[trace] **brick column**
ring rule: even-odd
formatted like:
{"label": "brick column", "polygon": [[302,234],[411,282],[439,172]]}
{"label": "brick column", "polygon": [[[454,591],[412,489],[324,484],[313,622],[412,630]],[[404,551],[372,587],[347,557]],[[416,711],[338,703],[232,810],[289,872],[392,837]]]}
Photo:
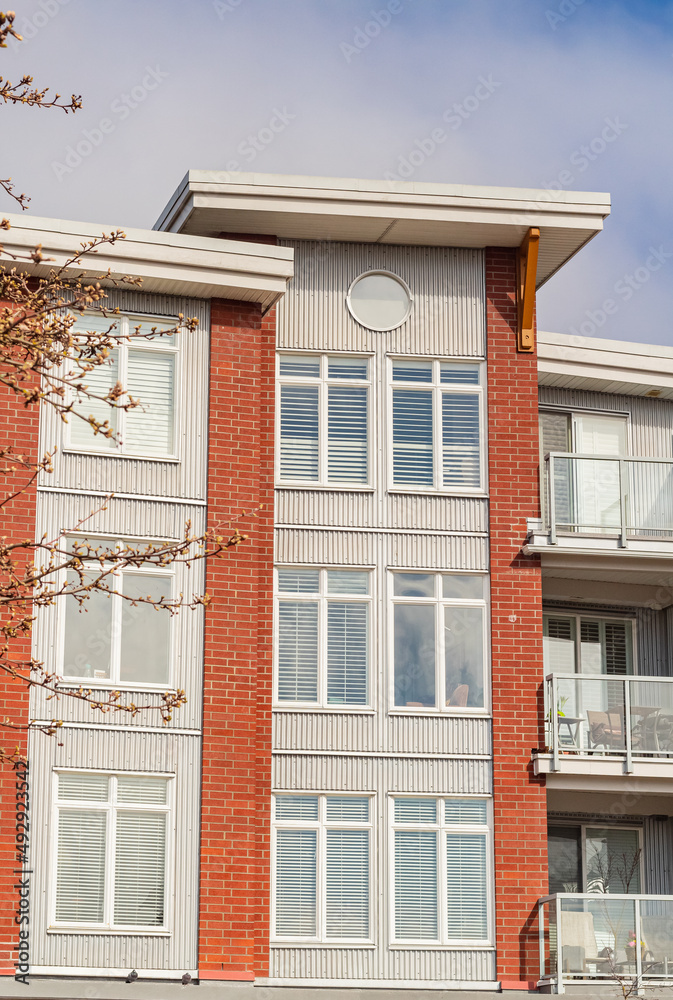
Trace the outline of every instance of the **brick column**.
{"label": "brick column", "polygon": [[516,353],[516,251],[508,249],[486,248],[486,277],[488,364],[489,464],[492,618],[492,661],[495,876],[497,975],[505,988],[519,988],[538,979],[537,899],[547,893],[546,800],[544,782],[532,774],[531,751],[542,737],[542,716],[539,699],[543,675],[542,650],[541,573],[538,557],[522,557],[520,550],[526,535],[526,517],[539,516],[537,355],[533,353]]}
{"label": "brick column", "polygon": [[265,505],[256,515],[234,523],[249,539],[208,566],[206,589],[214,600],[206,615],[205,644],[199,966],[201,979],[250,980],[268,974],[269,852],[271,749],[273,509],[273,441],[275,314],[263,318],[258,306],[213,299],[211,317],[208,525],[224,525],[241,513]]}
{"label": "brick column", "polygon": [[[18,890],[14,888],[20,878],[12,872],[18,867],[16,853],[16,816],[17,774],[11,765],[0,764],[0,975],[16,974],[14,964],[17,960],[18,927],[14,920],[19,904]],[[11,444],[16,453],[24,455],[32,461],[38,460],[38,406],[25,407],[16,394],[0,386],[0,447]],[[33,540],[35,536],[36,490],[34,485],[2,508],[0,535],[15,542],[24,539]],[[8,717],[12,722],[27,723],[29,718],[29,700],[27,687],[0,672],[0,699],[2,718]],[[30,472],[18,468],[16,472],[0,473],[0,497],[4,498],[21,489],[30,477]],[[17,747],[24,756],[27,748],[26,734],[3,729],[0,733],[0,746],[10,753]],[[10,640],[9,660],[15,662],[31,658],[31,637],[26,636]],[[12,461],[0,459],[0,468],[6,468]],[[9,617],[2,615],[3,624]],[[16,559],[21,562],[21,554]]]}

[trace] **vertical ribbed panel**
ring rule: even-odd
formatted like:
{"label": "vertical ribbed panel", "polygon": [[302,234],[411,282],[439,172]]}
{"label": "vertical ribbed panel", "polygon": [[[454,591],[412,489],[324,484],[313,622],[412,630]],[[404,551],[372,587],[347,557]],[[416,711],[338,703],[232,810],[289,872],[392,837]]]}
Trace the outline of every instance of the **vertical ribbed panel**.
{"label": "vertical ribbed panel", "polygon": [[295,712],[279,711],[274,713],[273,722],[273,749],[338,751],[345,749],[362,752],[376,750],[375,732],[376,720],[373,715],[357,714]]}
{"label": "vertical ribbed panel", "polygon": [[[278,346],[302,349],[371,351],[382,340],[388,353],[484,357],[485,352],[484,253],[479,250],[394,246],[285,240],[281,244],[295,247],[295,275],[278,307]],[[410,317],[399,329],[388,333],[372,333],[355,322],[347,309],[346,296],[352,280],[367,270],[388,270],[406,281],[412,291],[413,303]]]}
{"label": "vertical ribbed panel", "polygon": [[376,977],[377,955],[373,949],[353,948],[347,949],[312,947],[301,947],[289,948],[271,948],[269,974],[271,978],[316,979],[372,979]]}
{"label": "vertical ribbed panel", "polygon": [[561,406],[624,412],[630,413],[630,436],[629,451],[632,455],[642,457],[665,457],[670,458],[673,454],[673,401],[634,396],[621,395],[582,390],[541,386],[539,397],[541,404],[552,404]]}
{"label": "vertical ribbed panel", "polygon": [[667,611],[656,611],[646,608],[639,608],[635,610],[636,622],[637,658],[637,673],[644,676],[657,677],[670,676],[671,672],[668,650],[667,625]]}
{"label": "vertical ribbed panel", "polygon": [[[31,865],[33,871],[31,965],[87,968],[148,969],[183,971],[197,966],[196,940],[197,922],[199,799],[200,737],[81,730],[64,728],[56,740],[34,733],[30,741],[32,822]],[[167,891],[169,936],[100,934],[46,933],[48,918],[48,881],[53,868],[54,856],[50,846],[49,822],[53,791],[53,767],[68,766],[174,773],[174,827],[169,835],[167,858],[168,887]]]}
{"label": "vertical ribbed panel", "polygon": [[[487,570],[487,539],[479,536],[402,534],[385,535],[387,550],[387,566],[403,568]],[[281,528],[276,530],[275,558],[278,563],[311,563],[329,565],[371,565],[374,559],[375,534],[355,531],[341,532],[293,528]]]}
{"label": "vertical ribbed panel", "polygon": [[486,950],[444,951],[435,950],[418,951],[397,949],[387,954],[387,967],[383,978],[410,981],[422,980],[471,981],[493,981],[496,975],[495,964],[495,952]]}
{"label": "vertical ribbed panel", "polygon": [[491,724],[489,719],[473,718],[449,718],[406,716],[389,716],[388,723],[388,742],[387,751],[395,753],[448,753],[469,756],[474,754],[485,755],[491,753]]}
{"label": "vertical ribbed panel", "polygon": [[491,766],[489,760],[434,759],[351,757],[337,757],[318,755],[283,755],[274,756],[273,771],[273,784],[276,789],[379,791],[383,797],[386,791],[413,791],[437,794],[491,794]]}
{"label": "vertical ribbed panel", "polygon": [[137,292],[113,290],[108,291],[107,305],[140,314],[174,317],[181,313],[186,317],[197,317],[198,327],[193,333],[181,332],[175,401],[176,417],[176,450],[179,461],[173,462],[68,453],[64,452],[64,424],[48,406],[43,408],[40,424],[40,452],[50,451],[57,445],[59,450],[54,460],[54,473],[41,475],[39,484],[77,489],[81,488],[126,493],[204,499],[206,491],[207,410],[210,303],[206,300],[188,299]]}
{"label": "vertical ribbed panel", "polygon": [[468,532],[484,532],[488,530],[488,504],[486,500],[480,499],[434,496],[419,496],[400,494],[388,494],[388,525],[393,528],[401,528],[463,531]]}
{"label": "vertical ribbed panel", "polygon": [[[192,532],[200,534],[205,528],[205,508],[149,501],[113,499],[85,522],[89,530],[123,538],[180,538],[184,533],[185,521],[192,520]],[[168,728],[192,729],[200,726],[202,705],[203,609],[184,608],[171,620],[173,685],[187,692],[187,704],[175,711]],[[125,713],[103,715],[96,713],[84,702],[66,698],[51,702],[37,687],[31,690],[31,716],[40,719],[58,718],[68,721],[111,725],[162,726],[160,715],[155,711],[141,712],[135,718]],[[74,525],[101,506],[101,500],[83,494],[61,493],[42,491],[37,496],[37,522],[48,539],[57,537],[60,531]],[[53,607],[39,609],[33,639],[35,656],[51,670],[60,670],[60,649],[59,618],[64,606],[61,599]],[[182,593],[187,601],[191,594],[202,594],[205,584],[204,564],[195,562],[190,570],[181,564],[175,566],[175,594]],[[125,700],[144,705],[157,702],[154,698],[133,693]]]}
{"label": "vertical ribbed panel", "polygon": [[328,525],[356,527],[374,527],[374,497],[372,493],[358,492],[338,492],[303,490],[277,489],[275,493],[275,511],[276,523],[283,525]]}
{"label": "vertical ribbed panel", "polygon": [[643,891],[649,894],[659,894],[666,895],[671,893],[672,887],[671,871],[673,862],[672,850],[673,846],[671,824],[671,819],[661,819],[651,816],[645,816],[643,820],[643,842],[644,882]]}
{"label": "vertical ribbed panel", "polygon": [[270,977],[281,979],[378,979],[410,982],[429,981],[444,981],[448,983],[457,981],[488,982],[495,980],[495,952],[487,950],[461,951],[436,950],[416,951],[396,949],[382,954],[375,950],[295,947],[271,948]]}

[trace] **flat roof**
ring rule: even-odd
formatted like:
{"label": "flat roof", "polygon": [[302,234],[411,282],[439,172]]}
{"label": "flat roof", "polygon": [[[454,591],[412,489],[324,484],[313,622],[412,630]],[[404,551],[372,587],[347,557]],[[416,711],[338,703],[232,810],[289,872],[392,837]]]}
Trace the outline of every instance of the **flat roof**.
{"label": "flat roof", "polygon": [[610,194],[536,189],[316,177],[217,171],[191,170],[186,174],[153,227],[158,230],[212,237],[222,233],[276,236],[280,238],[480,248],[485,246],[518,247],[531,225],[541,229],[537,277],[538,288],[603,228],[603,222],[610,212]]}
{"label": "flat roof", "polygon": [[538,380],[540,385],[673,399],[673,348],[668,347],[544,332],[538,332]]}
{"label": "flat roof", "polygon": [[[94,253],[88,254],[72,271],[95,280],[109,269],[113,278],[119,279],[126,275],[141,278],[143,291],[203,298],[216,297],[255,302],[267,310],[283,295],[294,269],[292,248],[232,240],[212,239],[140,229],[124,229],[125,237],[112,244],[104,244]],[[40,243],[46,260],[37,266],[31,261],[19,260],[14,263],[18,270],[41,276],[46,275],[51,268],[60,266],[79,249],[81,243],[112,232],[120,227],[36,217],[26,214],[2,214],[10,223],[11,229],[0,232],[0,243],[4,248],[3,263],[11,263],[8,254],[25,255]]]}

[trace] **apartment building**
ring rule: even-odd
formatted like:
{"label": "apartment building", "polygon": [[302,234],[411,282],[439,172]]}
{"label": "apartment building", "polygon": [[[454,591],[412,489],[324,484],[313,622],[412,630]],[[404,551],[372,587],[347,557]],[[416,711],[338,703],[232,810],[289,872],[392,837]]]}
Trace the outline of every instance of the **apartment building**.
{"label": "apartment building", "polygon": [[[289,986],[478,990],[570,989],[623,974],[666,980],[673,953],[672,845],[667,803],[673,776],[673,642],[668,548],[673,540],[673,351],[535,333],[534,292],[601,230],[610,207],[607,195],[191,171],[151,232],[134,231],[96,264],[143,277],[142,291],[109,291],[127,324],[198,315],[198,329],[170,345],[126,345],[115,361],[149,401],[147,413],[120,426],[121,445],[104,448],[48,416],[19,415],[27,450],[59,446],[55,468],[13,518],[26,532],[68,533],[110,491],[115,496],[86,522],[85,534],[110,541],[179,538],[184,524],[220,524],[258,506],[246,544],[188,577],[128,580],[128,586],[184,593],[204,587],[215,598],[207,613],[128,615],[120,602],[100,605],[93,626],[64,606],[41,615],[33,640],[35,652],[71,682],[138,692],[185,688],[189,702],[166,727],[66,706],[60,738],[31,737],[30,979],[32,995],[47,996],[54,976],[74,999],[82,977],[125,978],[135,969],[134,993],[189,973],[207,995],[263,986],[281,998]],[[18,217],[9,235],[18,247],[41,243],[55,255],[97,228]],[[4,888],[5,976],[14,975],[16,889]],[[36,692],[16,709],[35,719],[52,718],[52,708]],[[3,837],[7,872],[14,864],[10,833]],[[0,995],[12,996],[13,980],[5,978]]]}

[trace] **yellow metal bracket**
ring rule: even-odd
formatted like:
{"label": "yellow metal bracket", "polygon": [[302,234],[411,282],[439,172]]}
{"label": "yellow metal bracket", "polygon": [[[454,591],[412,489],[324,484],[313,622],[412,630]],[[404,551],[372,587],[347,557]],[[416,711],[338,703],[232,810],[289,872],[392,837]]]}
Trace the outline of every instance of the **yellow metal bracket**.
{"label": "yellow metal bracket", "polygon": [[521,352],[531,352],[535,350],[534,321],[535,290],[540,232],[539,228],[531,227],[524,238],[519,249],[517,257],[517,278],[518,282],[517,293],[517,350]]}

